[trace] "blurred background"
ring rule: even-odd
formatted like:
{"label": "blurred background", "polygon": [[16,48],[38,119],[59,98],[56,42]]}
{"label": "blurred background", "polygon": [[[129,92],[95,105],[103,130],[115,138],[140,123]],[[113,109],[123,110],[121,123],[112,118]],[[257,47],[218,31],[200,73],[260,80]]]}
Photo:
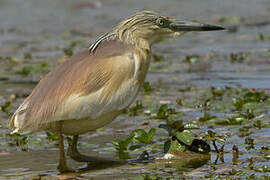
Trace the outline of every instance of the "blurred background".
{"label": "blurred background", "polygon": [[[173,0],[165,1],[161,0],[133,1],[123,1],[119,0],[105,1],[73,1],[69,0],[61,1],[46,0],[46,1],[29,0],[25,1],[21,0],[0,0],[0,54],[2,58],[11,57],[24,64],[30,62],[22,60],[29,55],[36,61],[45,61],[49,69],[55,66],[55,63],[65,55],[69,55],[76,52],[82,48],[88,47],[90,43],[98,36],[108,31],[121,20],[135,12],[146,9],[160,12],[162,14],[180,19],[195,20],[207,23],[219,24],[228,27],[229,31],[225,32],[197,33],[191,33],[181,38],[166,41],[155,46],[153,52],[158,55],[163,55],[165,59],[163,66],[159,71],[165,71],[169,69],[164,66],[168,66],[173,71],[182,70],[183,66],[180,68],[174,65],[180,62],[185,55],[200,54],[204,55],[216,53],[219,56],[227,56],[218,58],[219,59],[226,58],[226,61],[216,65],[217,58],[208,65],[201,67],[203,71],[208,71],[210,76],[205,77],[206,79],[210,78],[211,82],[202,80],[204,84],[215,83],[221,86],[229,81],[223,82],[224,78],[232,80],[228,83],[240,84],[246,87],[258,87],[265,88],[270,86],[261,81],[268,77],[268,72],[269,68],[263,64],[269,62],[270,21],[269,17],[270,13],[270,2],[267,0],[228,0],[224,1],[220,0]],[[231,62],[237,61],[242,59],[254,65],[250,66],[231,66]],[[13,67],[10,71],[20,72],[22,67]],[[231,53],[235,54],[236,60],[230,57]],[[9,79],[16,81],[18,77],[9,77]],[[29,69],[25,69],[26,72],[20,73],[31,73]],[[5,72],[0,72],[2,79]],[[253,81],[253,83],[246,84],[247,81]],[[202,83],[196,80],[192,83]],[[200,72],[200,67],[196,67]],[[2,67],[0,71],[5,71]],[[232,75],[232,71],[237,73]],[[36,78],[32,76],[26,78]],[[174,63],[169,66],[168,63]],[[248,75],[245,71],[249,71]]]}
{"label": "blurred background", "polygon": [[[123,115],[106,128],[95,133],[84,136],[81,145],[87,152],[92,151],[100,156],[100,152],[110,157],[113,152],[106,152],[103,148],[112,146],[109,142],[120,137],[124,137],[132,130],[139,127],[146,128],[158,126],[159,121],[147,121],[146,126],[141,125],[145,120],[146,110],[153,111],[157,109],[156,104],[168,103],[174,104],[178,96],[185,98],[195,98],[194,101],[204,101],[203,94],[197,93],[186,95],[179,94],[179,89],[190,87],[204,90],[204,93],[210,92],[210,88],[223,88],[227,87],[245,89],[259,89],[269,94],[270,83],[270,0],[264,0],[135,0],[75,0],[0,0],[0,141],[0,177],[15,177],[19,173],[18,178],[31,177],[39,173],[55,176],[55,172],[57,153],[55,145],[51,140],[53,136],[41,134],[33,135],[29,137],[8,137],[8,119],[41,78],[65,59],[83,48],[87,48],[93,40],[109,30],[124,18],[138,11],[145,10],[151,10],[179,19],[194,20],[206,23],[221,25],[228,28],[228,31],[218,32],[211,32],[189,33],[182,37],[166,40],[154,46],[152,62],[147,78],[153,90],[151,95],[144,93],[148,90],[141,91],[139,99],[145,104],[146,109],[138,116]],[[204,115],[203,113],[176,107],[177,111],[189,112],[182,118],[187,121]],[[268,138],[269,144],[269,127],[258,135],[265,138],[260,146],[265,146]],[[131,176],[142,173],[141,166],[126,172]],[[111,170],[110,177],[123,177],[118,174],[124,170],[120,168]],[[105,178],[103,171],[98,174],[86,173],[85,177],[96,177]],[[231,131],[230,127],[223,127],[220,131],[225,133]],[[233,138],[233,142],[245,142],[238,137]],[[265,107],[264,112],[269,120],[269,111]],[[215,115],[223,117],[227,115],[226,113],[221,115],[213,110]],[[161,140],[157,140],[157,144],[161,144]],[[28,142],[20,147],[24,141]],[[99,139],[95,139],[96,135]]]}

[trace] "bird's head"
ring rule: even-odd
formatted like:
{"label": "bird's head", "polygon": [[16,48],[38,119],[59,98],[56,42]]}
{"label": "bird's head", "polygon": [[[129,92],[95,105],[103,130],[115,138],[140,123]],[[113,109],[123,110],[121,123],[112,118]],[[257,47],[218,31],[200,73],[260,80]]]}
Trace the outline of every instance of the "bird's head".
{"label": "bird's head", "polygon": [[181,35],[187,32],[194,31],[209,31],[224,30],[225,28],[218,26],[211,25],[188,21],[183,21],[174,19],[169,17],[163,16],[155,12],[149,11],[143,11],[135,14],[127,18],[118,24],[114,29],[120,39],[126,41],[135,42],[142,39],[147,41],[150,45],[154,43],[158,42],[162,39],[167,37]]}

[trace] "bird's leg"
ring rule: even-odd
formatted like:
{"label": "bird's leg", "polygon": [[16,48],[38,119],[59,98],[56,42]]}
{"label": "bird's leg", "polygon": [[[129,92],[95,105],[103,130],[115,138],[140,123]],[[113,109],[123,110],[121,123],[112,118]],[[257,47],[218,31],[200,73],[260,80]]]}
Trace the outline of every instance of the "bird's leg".
{"label": "bird's leg", "polygon": [[73,137],[72,144],[69,144],[68,151],[68,155],[73,159],[76,161],[83,162],[88,162],[93,159],[90,158],[90,157],[80,154],[77,148],[78,140],[79,135],[78,137],[78,135],[74,135]]}
{"label": "bird's leg", "polygon": [[59,124],[60,128],[59,126],[58,136],[59,146],[60,157],[59,162],[58,169],[60,172],[61,173],[71,172],[75,171],[71,169],[67,166],[66,159],[64,149],[64,142],[62,132],[62,124],[60,121]]}
{"label": "bird's leg", "polygon": [[74,135],[73,138],[71,146],[69,143],[68,151],[68,155],[73,159],[76,161],[81,162],[93,162],[97,160],[95,157],[85,156],[87,155],[80,154],[77,148],[78,139],[78,135]]}

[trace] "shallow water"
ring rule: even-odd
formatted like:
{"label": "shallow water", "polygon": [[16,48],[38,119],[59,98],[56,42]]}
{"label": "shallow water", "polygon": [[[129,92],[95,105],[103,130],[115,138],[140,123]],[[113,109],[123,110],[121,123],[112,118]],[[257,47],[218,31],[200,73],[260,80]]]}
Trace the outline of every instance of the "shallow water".
{"label": "shallow water", "polygon": [[[183,37],[165,41],[153,47],[153,54],[163,57],[161,62],[152,62],[147,78],[154,90],[149,94],[142,91],[137,99],[143,100],[144,109],[155,113],[160,105],[165,101],[174,106],[177,111],[184,113],[183,117],[178,117],[186,122],[195,121],[197,117],[203,116],[204,112],[200,109],[196,109],[195,105],[203,102],[210,91],[210,87],[223,88],[227,87],[263,90],[269,95],[270,85],[270,24],[269,15],[270,3],[266,0],[225,0],[207,0],[200,2],[193,0],[172,0],[122,1],[118,0],[108,1],[52,1],[30,0],[26,1],[16,0],[1,0],[0,6],[0,106],[12,98],[12,102],[9,112],[14,112],[19,105],[30,92],[40,78],[59,63],[64,55],[64,49],[74,44],[73,52],[88,46],[89,42],[108,30],[120,20],[138,10],[147,9],[158,11],[166,15],[181,19],[188,19],[224,25],[236,31],[192,33],[188,34]],[[234,176],[239,177],[254,174],[262,177],[268,174],[254,170],[258,166],[270,166],[269,157],[263,158],[259,148],[264,146],[269,148],[269,139],[270,130],[269,126],[261,129],[252,128],[250,136],[255,140],[254,149],[246,150],[245,137],[240,137],[238,129],[246,125],[220,126],[202,122],[200,131],[204,132],[210,129],[222,134],[231,133],[225,145],[224,163],[220,159],[216,162],[217,153],[211,152],[210,157],[197,167],[190,165],[191,160],[175,162],[154,162],[133,164],[123,164],[119,162],[113,162],[109,160],[119,161],[118,155],[106,149],[112,146],[111,142],[116,139],[124,139],[132,130],[141,128],[145,129],[156,128],[157,132],[154,142],[147,150],[155,157],[162,156],[162,145],[167,137],[167,133],[157,127],[165,120],[152,120],[141,111],[136,117],[125,114],[120,116],[112,123],[94,133],[89,133],[81,136],[79,147],[82,152],[94,156],[103,157],[108,163],[102,163],[96,167],[86,167],[85,163],[77,163],[68,159],[69,164],[73,167],[86,168],[78,173],[67,175],[81,179],[106,179],[110,178],[117,179],[133,178],[142,174],[149,174],[175,178],[182,176],[188,178],[205,178],[212,174],[223,176],[230,176],[233,169],[245,172]],[[27,143],[16,147],[15,139],[8,136],[8,114],[0,110],[0,179],[21,179],[39,177],[50,179],[64,178],[57,175],[58,150],[56,141],[50,141],[45,133],[37,133],[27,137]],[[229,110],[217,110],[222,105],[222,101],[218,101],[216,109],[211,109],[210,113],[220,117],[226,117],[236,112]],[[259,106],[258,114],[264,114],[263,123],[269,124],[269,102]],[[234,143],[238,146],[240,153],[237,165],[232,164],[233,156],[231,150]],[[243,52],[249,54],[243,59],[232,63],[231,53]],[[185,63],[185,55],[200,55],[200,61],[196,63]],[[46,65],[43,69],[38,66],[28,72],[23,71],[23,67],[41,63],[46,61]],[[176,105],[176,98],[184,99],[187,103],[181,107]],[[225,105],[238,95],[228,94],[224,101]],[[134,160],[142,151],[136,151],[129,154]],[[193,88],[190,92],[180,93],[178,89]],[[254,169],[250,169],[250,157],[254,157]],[[24,58],[27,54],[31,54],[31,58]],[[265,39],[261,40],[260,35],[264,35]],[[224,106],[231,110],[232,106]],[[150,152],[153,148],[157,152]]]}

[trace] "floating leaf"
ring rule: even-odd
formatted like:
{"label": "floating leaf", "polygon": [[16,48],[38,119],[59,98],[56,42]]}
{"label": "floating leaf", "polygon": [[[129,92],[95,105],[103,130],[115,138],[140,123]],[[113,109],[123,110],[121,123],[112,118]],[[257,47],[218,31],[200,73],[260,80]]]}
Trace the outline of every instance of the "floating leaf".
{"label": "floating leaf", "polygon": [[134,134],[134,138],[139,142],[142,142],[147,141],[147,133],[142,129],[136,129],[138,130],[134,130],[132,133]]}
{"label": "floating leaf", "polygon": [[106,147],[101,149],[104,151],[110,152],[114,152],[119,151],[115,149],[117,148],[114,147]]}
{"label": "floating leaf", "polygon": [[177,132],[176,135],[177,139],[187,145],[191,145],[193,141],[195,136],[192,132],[188,131],[185,131],[181,132]]}
{"label": "floating leaf", "polygon": [[148,93],[152,91],[152,88],[149,82],[144,82],[143,86],[143,90],[144,88],[145,92],[149,92]]}
{"label": "floating leaf", "polygon": [[211,103],[210,99],[206,99],[202,104],[197,105],[197,108],[203,108],[204,111],[206,111],[210,110],[211,104]]}
{"label": "floating leaf", "polygon": [[[255,116],[253,109],[249,108],[247,109],[245,114],[241,114],[241,116],[243,116],[245,118],[249,119],[253,119]],[[249,104],[251,103],[248,103],[245,105]],[[254,104],[253,102],[252,104]]]}
{"label": "floating leaf", "polygon": [[236,116],[234,117],[229,117],[226,119],[214,122],[216,123],[214,124],[221,125],[241,125],[246,119],[244,117],[240,116]]}
{"label": "floating leaf", "polygon": [[58,136],[57,133],[53,133],[53,132],[46,131],[47,138],[46,136],[46,138],[50,141],[57,141],[58,140]]}
{"label": "floating leaf", "polygon": [[184,129],[200,129],[200,126],[198,124],[192,123],[188,123],[184,125]]}
{"label": "floating leaf", "polygon": [[27,138],[29,137],[25,135],[21,135],[17,133],[13,133],[15,134],[8,134],[5,136],[12,138],[13,140],[12,144],[11,142],[10,144],[11,144],[21,147],[23,151],[27,150],[27,147],[25,147],[28,143],[29,138]]}
{"label": "floating leaf", "polygon": [[210,130],[209,129],[207,133],[204,137],[205,139],[209,141],[214,141],[216,138],[216,133]]}
{"label": "floating leaf", "polygon": [[157,113],[158,114],[156,114],[152,117],[155,119],[167,119],[165,120],[170,119],[170,115],[177,114],[176,110],[175,109],[170,107],[169,109],[168,104],[162,104],[159,109]]}
{"label": "floating leaf", "polygon": [[224,144],[225,142],[226,141],[222,138],[218,138],[220,137],[216,138],[216,141],[220,143],[220,144]]}
{"label": "floating leaf", "polygon": [[136,144],[138,145],[133,145],[129,147],[129,150],[133,151],[142,147],[142,145]]}
{"label": "floating leaf", "polygon": [[138,129],[133,131],[132,133],[134,136],[135,140],[141,143],[151,143],[153,139],[154,134],[156,130],[153,128],[151,128],[148,133],[146,132],[142,129]]}
{"label": "floating leaf", "polygon": [[243,97],[246,103],[255,102],[259,102],[264,101],[268,98],[265,94],[264,92],[255,92],[247,91],[249,92],[245,93]]}
{"label": "floating leaf", "polygon": [[213,98],[217,98],[221,99],[224,93],[224,90],[221,88],[219,88],[211,87],[211,91]]}
{"label": "floating leaf", "polygon": [[177,120],[179,121],[174,121],[171,123],[170,124],[171,128],[175,130],[176,131],[183,131],[184,130],[183,127],[183,121],[181,120]]}
{"label": "floating leaf", "polygon": [[175,154],[180,153],[185,151],[186,147],[185,146],[180,144],[177,140],[169,140],[169,142],[165,142],[164,149],[165,150],[169,149],[168,150],[167,152],[164,153]]}
{"label": "floating leaf", "polygon": [[235,109],[239,111],[242,110],[245,103],[245,101],[241,98],[233,98],[233,105],[235,108]]}
{"label": "floating leaf", "polygon": [[164,57],[159,55],[153,54],[153,58],[154,62],[159,62],[163,61]]}
{"label": "floating leaf", "polygon": [[148,138],[149,142],[152,142],[154,135],[156,131],[156,129],[155,128],[151,128],[148,133]]}
{"label": "floating leaf", "polygon": [[166,104],[162,104],[164,105],[161,105],[158,111],[157,116],[158,119],[167,119],[168,117],[168,111],[167,113],[168,109],[168,105]]}
{"label": "floating leaf", "polygon": [[132,142],[134,135],[132,135],[127,138],[128,139],[122,140],[115,140],[112,142],[116,150],[120,151],[124,151],[127,150],[128,147],[131,142]]}
{"label": "floating leaf", "polygon": [[136,103],[136,105],[129,109],[128,112],[129,114],[134,116],[137,115],[138,111],[142,109],[143,109],[143,105],[141,100],[137,100]]}
{"label": "floating leaf", "polygon": [[4,102],[6,103],[2,103],[4,104],[0,106],[0,110],[4,112],[9,113],[9,112],[11,109],[11,102],[9,101]]}
{"label": "floating leaf", "polygon": [[198,121],[203,122],[216,118],[216,116],[211,116],[209,113],[205,112],[203,117],[197,118]]}

